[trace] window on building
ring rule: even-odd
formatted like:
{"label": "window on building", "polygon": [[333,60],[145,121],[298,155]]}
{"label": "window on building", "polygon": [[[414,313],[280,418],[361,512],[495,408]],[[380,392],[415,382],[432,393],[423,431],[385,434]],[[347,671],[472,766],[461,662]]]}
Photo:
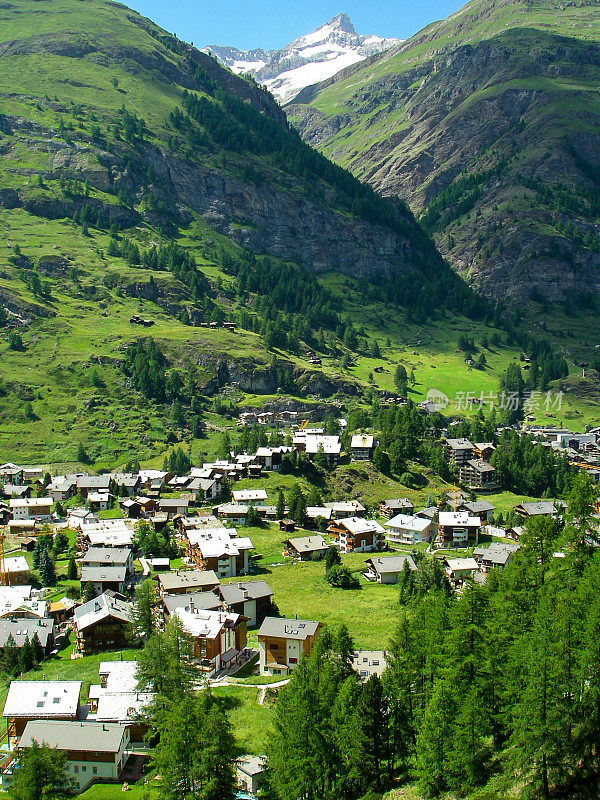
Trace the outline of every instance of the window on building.
{"label": "window on building", "polygon": [[93,773],[93,774],[97,774],[98,772],[98,768],[94,766],[92,769]]}

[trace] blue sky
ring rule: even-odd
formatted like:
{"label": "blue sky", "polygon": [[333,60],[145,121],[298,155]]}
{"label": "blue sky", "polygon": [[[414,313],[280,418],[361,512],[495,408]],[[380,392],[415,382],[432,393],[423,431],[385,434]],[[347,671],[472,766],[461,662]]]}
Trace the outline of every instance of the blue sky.
{"label": "blue sky", "polygon": [[400,38],[407,38],[431,22],[443,18],[463,5],[466,0],[257,0],[156,0],[122,0],[127,4],[177,36],[200,47],[210,44],[229,45],[245,49],[260,47],[267,49],[280,48],[297,37],[314,29],[342,11],[350,14],[357,32]]}

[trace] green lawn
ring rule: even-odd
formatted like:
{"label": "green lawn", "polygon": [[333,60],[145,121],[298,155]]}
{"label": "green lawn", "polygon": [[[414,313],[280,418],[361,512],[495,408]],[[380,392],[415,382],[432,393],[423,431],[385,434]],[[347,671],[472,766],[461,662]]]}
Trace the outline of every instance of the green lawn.
{"label": "green lawn", "polygon": [[214,695],[223,705],[234,728],[236,744],[240,751],[256,754],[264,753],[267,739],[271,725],[272,707],[267,700],[263,706],[258,703],[261,690],[251,686],[247,687],[217,687],[212,690]]}
{"label": "green lawn", "polygon": [[127,798],[127,800],[140,800],[145,796],[143,783],[131,784],[128,792],[123,792],[121,784],[98,783],[93,785],[84,792],[76,796],[85,800],[116,800],[116,798]]}

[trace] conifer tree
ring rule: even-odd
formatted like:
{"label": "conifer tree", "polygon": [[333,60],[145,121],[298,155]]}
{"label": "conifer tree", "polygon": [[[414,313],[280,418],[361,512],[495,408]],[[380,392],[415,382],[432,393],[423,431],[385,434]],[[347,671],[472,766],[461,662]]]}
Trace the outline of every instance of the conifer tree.
{"label": "conifer tree", "polygon": [[72,783],[68,775],[66,753],[35,742],[31,746],[18,751],[16,756],[17,762],[13,775],[9,795],[14,800],[62,800],[71,794]]}
{"label": "conifer tree", "polygon": [[47,587],[56,585],[56,574],[54,562],[45,547],[40,555],[39,568],[40,579],[44,587]]}
{"label": "conifer tree", "polygon": [[37,664],[41,663],[45,656],[45,654],[37,633],[36,631],[31,641],[31,644],[33,656],[34,663]]}
{"label": "conifer tree", "polygon": [[18,666],[21,673],[25,673],[32,669],[34,665],[34,659],[33,650],[28,635],[19,650]]}
{"label": "conifer tree", "polygon": [[417,765],[420,787],[429,795],[437,795],[448,788],[448,764],[451,747],[451,728],[454,709],[452,705],[451,697],[444,681],[439,681],[436,685],[431,698],[427,705],[419,730],[416,743]]}
{"label": "conifer tree", "polygon": [[283,493],[281,489],[279,489],[278,492],[276,510],[277,517],[280,521],[285,517],[285,502]]}
{"label": "conifer tree", "polygon": [[78,575],[77,566],[76,562],[73,556],[69,560],[67,570],[67,576],[68,580],[77,580]]}

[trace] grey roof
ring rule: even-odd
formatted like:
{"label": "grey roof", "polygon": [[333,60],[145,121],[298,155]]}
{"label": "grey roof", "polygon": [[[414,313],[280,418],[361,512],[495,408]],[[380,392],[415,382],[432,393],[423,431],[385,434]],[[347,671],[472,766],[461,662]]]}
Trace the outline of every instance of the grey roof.
{"label": "grey roof", "polygon": [[99,596],[83,604],[74,610],[74,618],[76,626],[79,630],[83,630],[107,618],[113,618],[124,623],[131,623],[133,620],[133,609],[131,603],[127,602],[122,596],[112,591],[108,590]]}
{"label": "grey roof", "polygon": [[493,542],[487,546],[482,546],[474,549],[473,554],[477,559],[492,563],[498,565],[505,565],[510,559],[514,553],[520,549],[519,545],[515,543]]}
{"label": "grey roof", "polygon": [[184,608],[192,603],[196,608],[206,610],[215,610],[221,608],[221,600],[213,591],[206,591],[204,592],[194,592],[185,594],[171,595],[167,595],[163,596],[162,601],[169,614],[172,615],[177,608]]}
{"label": "grey roof", "polygon": [[178,508],[183,506],[187,509],[189,505],[189,500],[180,498],[164,498],[159,500],[159,508]]}
{"label": "grey roof", "polygon": [[27,494],[30,490],[30,485],[16,485],[7,483],[3,485],[2,490],[5,496],[21,497]]}
{"label": "grey roof", "polygon": [[92,546],[87,551],[81,560],[82,565],[100,563],[109,566],[115,566],[127,564],[132,552],[130,548],[106,547],[96,547]]}
{"label": "grey roof", "polygon": [[139,474],[123,473],[112,473],[111,476],[116,483],[120,486],[129,487],[136,487],[140,480]]}
{"label": "grey roof", "polygon": [[310,636],[315,636],[319,627],[319,622],[284,618],[266,617],[263,622],[258,632],[258,636],[265,636],[285,639],[304,640]]}
{"label": "grey roof", "polygon": [[479,473],[494,472],[495,468],[487,462],[482,459],[472,459],[467,461],[468,465]]}
{"label": "grey roof", "polygon": [[114,723],[80,722],[49,720],[33,720],[28,722],[19,742],[19,748],[26,748],[31,746],[35,741],[63,751],[80,751],[108,753],[117,753],[122,744],[126,729],[125,725]]}
{"label": "grey roof", "polygon": [[255,600],[273,596],[274,593],[264,580],[258,580],[224,584],[220,588],[220,593],[223,600],[226,604],[231,606],[249,600]]}
{"label": "grey roof", "polygon": [[158,580],[160,584],[165,592],[184,589],[188,588],[192,589],[196,587],[211,586],[219,585],[220,581],[214,571],[208,570],[197,570],[181,571],[177,570],[158,575]]}
{"label": "grey roof", "polygon": [[305,553],[318,552],[329,548],[322,535],[313,535],[313,536],[293,538],[288,539],[287,541],[298,553]]}
{"label": "grey roof", "polygon": [[204,491],[210,489],[213,485],[217,483],[217,479],[213,478],[210,479],[197,477],[193,479],[187,486],[187,490],[192,491],[196,491],[200,489]]}
{"label": "grey roof", "polygon": [[53,634],[54,628],[54,621],[49,618],[29,619],[25,618],[21,618],[17,620],[0,619],[0,648],[4,647],[11,634],[17,647],[21,647],[27,638],[32,641],[36,633],[43,648],[47,648],[48,638]]}
{"label": "grey roof", "polygon": [[77,477],[77,485],[80,490],[82,488],[87,489],[99,489],[103,488],[108,489],[110,485],[111,476],[107,474],[105,475],[100,475],[96,476],[84,475]]}
{"label": "grey roof", "polygon": [[416,512],[416,516],[421,516],[419,517],[427,518],[433,520],[434,516],[438,513],[438,508],[435,506],[430,506],[420,510],[420,511]]}
{"label": "grey roof", "polygon": [[396,498],[394,499],[388,499],[384,501],[386,506],[391,510],[397,509],[410,508],[414,508],[414,504],[410,499],[406,498]]}
{"label": "grey roof", "polygon": [[486,500],[481,500],[462,504],[465,508],[475,515],[477,515],[481,513],[495,510],[496,506]]}
{"label": "grey roof", "polygon": [[411,571],[417,570],[413,558],[409,555],[399,555],[401,556],[379,557],[369,558],[365,563],[372,565],[375,571],[380,574],[387,574],[401,572],[404,568],[404,564],[407,562]]}
{"label": "grey roof", "polygon": [[101,566],[101,567],[82,565],[81,570],[81,582],[101,582],[122,583],[125,579],[127,574],[127,570],[125,566]]}
{"label": "grey roof", "polygon": [[447,438],[445,441],[450,448],[454,450],[464,450],[473,449],[473,444],[469,440],[465,438],[461,438],[457,439]]}
{"label": "grey roof", "polygon": [[263,773],[267,767],[267,759],[263,756],[244,755],[236,760],[237,768],[247,775],[251,776]]}
{"label": "grey roof", "polygon": [[520,504],[520,506],[528,516],[543,515],[551,515],[556,513],[556,507],[553,501],[540,501],[536,502],[525,502]]}

